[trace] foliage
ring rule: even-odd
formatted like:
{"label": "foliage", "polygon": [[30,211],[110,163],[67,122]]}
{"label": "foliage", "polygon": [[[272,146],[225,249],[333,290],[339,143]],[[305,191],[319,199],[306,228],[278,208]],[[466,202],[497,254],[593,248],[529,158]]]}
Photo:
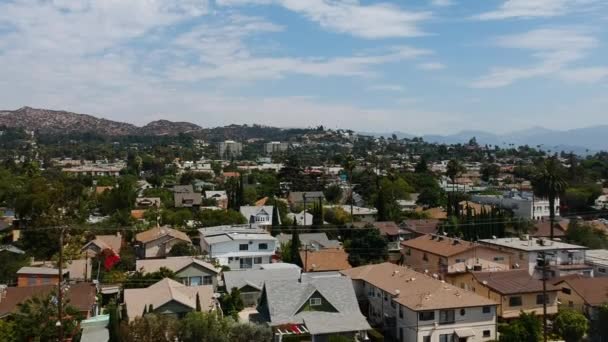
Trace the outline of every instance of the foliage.
{"label": "foliage", "polygon": [[341,207],[336,207],[324,210],[324,220],[331,224],[340,226],[345,224],[351,222],[351,215]]}
{"label": "foliage", "polygon": [[243,224],[247,223],[247,221],[240,212],[230,209],[225,211],[223,210],[212,210],[206,209],[197,213],[196,217],[203,227],[209,227],[223,225],[228,225]]}
{"label": "foliage", "polygon": [[544,160],[534,176],[532,183],[534,188],[534,194],[540,197],[548,198],[550,212],[551,228],[550,237],[553,238],[553,223],[555,219],[555,199],[560,197],[566,189],[567,185],[563,175],[563,170],[556,157],[551,157]]}
{"label": "foliage", "polygon": [[588,321],[585,316],[577,311],[570,309],[561,309],[556,317],[554,321],[554,330],[567,342],[576,342],[580,341],[587,331],[589,327]]}
{"label": "foliage", "polygon": [[343,194],[342,189],[338,184],[332,184],[325,189],[324,194],[325,197],[328,202],[333,204],[338,203],[341,199]]}
{"label": "foliage", "polygon": [[174,198],[172,193],[170,190],[162,188],[152,188],[148,189],[145,189],[142,193],[144,197],[159,197],[161,200],[161,204],[165,207],[172,207],[174,203]]}
{"label": "foliage", "polygon": [[388,256],[387,241],[385,237],[381,236],[379,230],[375,229],[363,229],[355,234],[347,245],[346,251],[350,254],[348,258],[350,264],[354,267],[372,263],[377,263],[385,261]]}
{"label": "foliage", "polygon": [[457,160],[453,159],[448,162],[446,169],[446,174],[449,179],[454,183],[456,178],[466,171],[465,167]]}
{"label": "foliage", "polygon": [[425,207],[430,208],[438,207],[443,204],[444,200],[444,192],[439,188],[424,188],[419,194],[417,200],[417,204],[421,205]]}
{"label": "foliage", "polygon": [[481,175],[481,179],[487,182],[491,181],[493,179],[499,178],[498,177],[500,173],[500,166],[496,164],[483,164],[480,170]]}
{"label": "foliage", "polygon": [[197,251],[195,247],[191,244],[186,242],[179,242],[172,246],[170,252],[169,250],[168,256],[176,257],[177,256],[192,256],[197,255]]}
{"label": "foliage", "polygon": [[192,312],[187,314],[185,318],[180,323],[179,336],[179,340],[185,342],[198,342],[202,341],[209,342],[228,342],[228,335],[230,330],[229,321],[220,317],[215,313]]}
{"label": "foliage", "polygon": [[0,320],[0,341],[11,342],[17,342],[17,340],[14,332],[15,328],[15,326],[13,322],[8,321],[4,320]]}
{"label": "foliage", "polygon": [[582,223],[574,219],[569,222],[568,229],[565,237],[568,242],[575,244],[580,245],[593,249],[599,249],[608,248],[608,238],[603,231]]}
{"label": "foliage", "polygon": [[299,252],[301,247],[301,245],[296,218],[294,217],[293,223],[291,229],[292,235],[289,252],[291,253],[289,258],[290,262],[299,266],[302,267],[303,265]]}
{"label": "foliage", "polygon": [[126,288],[144,288],[149,286],[157,282],[166,278],[169,278],[177,281],[178,279],[174,272],[162,266],[158,271],[149,273],[145,273],[141,270],[138,270],[128,276],[123,285],[125,289]]}
{"label": "foliage", "polygon": [[186,226],[188,221],[194,220],[194,215],[190,209],[186,208],[182,208],[178,209],[166,209],[161,212],[161,225],[168,225],[182,227]]}
{"label": "foliage", "polygon": [[596,340],[605,341],[608,337],[608,324],[605,323],[608,322],[608,303],[598,307],[597,310],[597,315],[596,319],[592,321],[591,332],[591,336]]}
{"label": "foliage", "polygon": [[223,294],[219,299],[222,310],[226,316],[232,317],[236,320],[238,320],[238,313],[244,309],[244,304],[242,300],[240,291],[237,287],[230,289],[230,292]]}
{"label": "foliage", "polygon": [[500,336],[500,342],[539,342],[542,338],[542,321],[533,313],[529,313],[521,312],[520,317],[508,325],[503,326]]}
{"label": "foliage", "polygon": [[12,284],[16,282],[16,274],[19,269],[24,266],[28,266],[30,262],[28,256],[24,254],[16,254],[11,252],[5,251],[0,251],[0,284]]}
{"label": "foliage", "polygon": [[238,323],[230,325],[229,337],[229,341],[240,342],[271,342],[273,339],[272,329],[267,326],[255,324],[243,323]]}
{"label": "foliage", "polygon": [[120,328],[119,309],[116,302],[113,298],[106,308],[109,315],[109,322],[107,328],[109,331],[109,342],[120,342]]}
{"label": "foliage", "polygon": [[179,322],[174,318],[165,315],[147,314],[142,317],[137,317],[128,323],[124,321],[120,328],[120,332],[121,340],[125,342],[138,342],[142,341],[153,342],[174,342],[179,330]]}

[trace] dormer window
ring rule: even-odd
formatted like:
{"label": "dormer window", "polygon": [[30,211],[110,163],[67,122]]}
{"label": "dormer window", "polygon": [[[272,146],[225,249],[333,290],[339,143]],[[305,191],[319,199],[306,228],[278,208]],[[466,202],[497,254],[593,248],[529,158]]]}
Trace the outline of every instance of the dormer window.
{"label": "dormer window", "polygon": [[310,306],[318,306],[322,305],[322,299],[320,298],[310,298]]}

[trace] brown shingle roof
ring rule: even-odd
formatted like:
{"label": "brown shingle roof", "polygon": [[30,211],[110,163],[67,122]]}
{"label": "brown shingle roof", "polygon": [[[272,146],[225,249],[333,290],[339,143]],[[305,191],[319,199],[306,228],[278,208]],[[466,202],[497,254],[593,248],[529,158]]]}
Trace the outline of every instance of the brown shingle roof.
{"label": "brown shingle roof", "polygon": [[176,239],[191,243],[191,240],[186,233],[171,228],[164,226],[166,227],[155,227],[146,231],[140,233],[136,235],[136,240],[141,242],[146,243],[156,240],[165,236],[170,236]]}
{"label": "brown shingle roof", "polygon": [[412,219],[410,220],[405,220],[404,222],[405,228],[414,232],[424,234],[436,234],[440,220],[433,219],[423,220],[418,220]]}
{"label": "brown shingle roof", "polygon": [[493,301],[466,290],[454,286],[426,275],[401,266],[386,262],[381,264],[363,266],[342,271],[341,273],[349,276],[355,280],[362,280],[391,294],[396,302],[416,311],[428,310],[496,305]]}
{"label": "brown shingle roof", "polygon": [[557,283],[555,285],[565,282],[579,295],[583,298],[588,305],[596,306],[608,303],[608,277],[589,278],[580,276],[576,277],[568,277]]}
{"label": "brown shingle roof", "polygon": [[475,247],[474,243],[462,240],[450,238],[438,235],[424,235],[417,238],[405,241],[400,244],[404,247],[416,249],[440,256],[447,257],[461,253]]}
{"label": "brown shingle roof", "polygon": [[[532,277],[526,269],[522,269],[520,270],[515,270],[496,272],[473,272],[471,273],[476,280],[493,290],[504,295],[523,293],[542,292],[542,281]],[[547,291],[556,291],[560,289],[550,284],[547,284]]]}
{"label": "brown shingle roof", "polygon": [[329,248],[327,249],[323,249],[316,251],[300,251],[300,256],[303,264],[305,272],[318,271],[316,272],[325,271],[337,271],[352,268],[348,261],[348,254],[342,248]]}
{"label": "brown shingle roof", "polygon": [[[543,221],[539,221],[534,224],[533,234],[530,236],[537,237],[550,237],[550,220],[545,220]],[[569,221],[568,219],[563,219],[556,222],[554,226],[554,237],[561,237],[565,236],[568,227]]]}

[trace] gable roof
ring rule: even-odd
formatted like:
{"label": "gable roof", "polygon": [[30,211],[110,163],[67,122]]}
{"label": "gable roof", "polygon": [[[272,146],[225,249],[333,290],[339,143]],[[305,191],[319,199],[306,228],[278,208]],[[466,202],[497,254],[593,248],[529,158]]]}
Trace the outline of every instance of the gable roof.
{"label": "gable roof", "polygon": [[122,237],[119,233],[115,235],[96,235],[94,239],[85,244],[81,249],[83,251],[91,245],[95,245],[101,250],[110,249],[119,254],[122,246]]}
{"label": "gable roof", "polygon": [[[479,282],[485,286],[501,294],[506,295],[525,293],[531,293],[543,291],[542,281],[531,276],[527,269],[521,269],[519,270],[512,270],[496,272],[471,272],[472,276]],[[559,289],[551,284],[547,284],[547,291],[558,291]]]}
{"label": "gable roof", "polygon": [[247,285],[251,286],[259,290],[261,290],[266,281],[279,280],[296,280],[300,278],[301,269],[297,265],[289,264],[285,264],[286,267],[254,270],[234,271],[223,272],[223,275],[226,288],[229,291],[235,287],[240,289]]}
{"label": "gable roof", "polygon": [[300,251],[300,258],[304,264],[303,267],[306,273],[307,272],[337,271],[347,269],[352,267],[348,261],[348,254],[342,248],[328,248],[315,251]]}
{"label": "gable roof", "polygon": [[219,270],[209,263],[203,261],[194,257],[188,256],[179,256],[177,257],[168,257],[164,259],[140,259],[136,261],[136,269],[138,270],[143,269],[145,273],[152,273],[160,270],[161,266],[174,272],[178,272],[191,265],[194,264],[198,265],[214,273],[219,273]]}
{"label": "gable roof", "polygon": [[498,304],[491,300],[466,290],[462,289],[429,276],[395,264],[386,262],[379,264],[362,266],[341,271],[341,273],[349,276],[355,280],[362,280],[392,295],[394,301],[415,311],[485,306]]}
{"label": "gable roof", "polygon": [[[268,281],[263,285],[270,317],[266,317],[272,326],[294,323],[304,323],[312,335],[319,334],[367,330],[371,329],[365,317],[361,314],[350,278],[342,276],[330,276],[316,277],[302,277],[302,282],[292,280]],[[300,311],[303,305],[316,291],[339,312],[307,311]]]}
{"label": "gable roof", "polygon": [[162,227],[155,227],[143,232],[136,234],[136,240],[143,243],[147,243],[161,238],[167,236],[187,242],[192,244],[191,240],[186,233],[164,226]]}
{"label": "gable roof", "polygon": [[437,234],[438,226],[441,221],[437,219],[411,219],[404,221],[405,229],[418,233],[425,234]]}
{"label": "gable roof", "polygon": [[572,277],[567,277],[554,284],[558,285],[565,282],[589,305],[593,306],[597,306],[608,303],[608,277],[603,277],[591,278],[579,276],[574,276]]}
{"label": "gable roof", "polygon": [[[17,272],[18,275],[50,275],[59,276],[59,270],[58,268],[48,267],[39,267],[25,266],[20,268]],[[63,269],[63,273],[65,274],[69,273],[69,270],[65,269]]]}
{"label": "gable roof", "polygon": [[[299,234],[299,238],[301,242],[301,245],[305,245],[318,244],[322,248],[337,248],[341,246],[341,243],[337,240],[330,240],[325,232],[320,233],[303,233]],[[292,234],[281,233],[275,237],[281,243],[285,243],[290,242],[292,238]]]}
{"label": "gable roof", "polygon": [[247,221],[248,223],[250,220],[250,216],[256,217],[254,216],[266,214],[269,218],[269,222],[272,222],[273,212],[274,207],[272,206],[241,206],[240,208],[240,212]]}
{"label": "gable roof", "polygon": [[410,240],[404,241],[400,244],[404,247],[416,249],[433,254],[448,257],[462,253],[476,247],[477,245],[471,242],[458,239],[450,238],[444,236],[428,234]]}
{"label": "gable roof", "polygon": [[174,301],[192,309],[196,309],[196,295],[199,295],[202,311],[212,311],[215,306],[215,302],[213,298],[213,288],[211,285],[191,286],[187,286],[168,278],[166,278],[146,288],[134,289],[124,289],[124,300],[127,307],[128,315],[131,320],[142,315],[144,308],[151,305],[156,309],[172,301]]}

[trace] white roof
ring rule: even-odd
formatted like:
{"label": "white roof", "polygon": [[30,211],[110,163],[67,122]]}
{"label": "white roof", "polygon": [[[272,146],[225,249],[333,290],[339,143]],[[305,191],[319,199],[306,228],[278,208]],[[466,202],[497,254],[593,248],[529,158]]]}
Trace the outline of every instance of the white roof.
{"label": "white roof", "polygon": [[500,238],[496,239],[483,239],[478,242],[488,245],[491,245],[509,248],[524,251],[539,251],[562,250],[572,249],[573,250],[580,250],[587,249],[587,247],[565,243],[558,241],[552,241],[548,239],[538,239],[534,238],[529,240],[523,240],[519,238]]}
{"label": "white roof", "polygon": [[593,264],[605,266],[608,266],[608,250],[602,249],[598,249],[600,250],[589,250],[585,252],[586,260],[587,262]]}

